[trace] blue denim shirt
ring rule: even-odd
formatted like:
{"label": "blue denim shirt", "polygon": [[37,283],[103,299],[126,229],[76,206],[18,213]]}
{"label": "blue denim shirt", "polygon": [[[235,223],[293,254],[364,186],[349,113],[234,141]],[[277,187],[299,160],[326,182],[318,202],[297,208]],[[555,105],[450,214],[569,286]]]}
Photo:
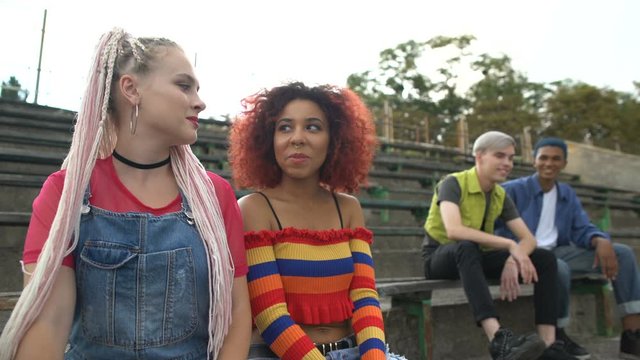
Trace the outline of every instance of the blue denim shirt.
{"label": "blue denim shirt", "polygon": [[[558,232],[557,246],[565,246],[571,243],[584,248],[591,248],[591,239],[596,235],[610,240],[610,236],[591,223],[574,190],[568,184],[556,182],[558,197],[555,216],[555,222]],[[535,234],[540,218],[544,193],[540,185],[537,174],[509,181],[501,184],[513,200],[522,218],[531,232]],[[515,237],[502,221],[497,221],[495,233],[515,240]]]}

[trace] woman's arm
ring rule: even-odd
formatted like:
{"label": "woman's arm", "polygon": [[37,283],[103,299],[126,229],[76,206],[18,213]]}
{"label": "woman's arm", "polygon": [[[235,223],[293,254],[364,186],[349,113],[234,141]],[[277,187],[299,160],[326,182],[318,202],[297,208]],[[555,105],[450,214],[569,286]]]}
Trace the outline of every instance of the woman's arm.
{"label": "woman's arm", "polygon": [[[15,359],[19,360],[26,359],[63,359],[73,319],[76,299],[75,269],[65,266],[61,266],[50,294],[41,312],[32,325],[27,331],[18,348]],[[29,273],[34,271],[36,264],[29,264],[24,266]],[[25,274],[24,280],[25,286],[30,280],[30,276]]]}
{"label": "woman's arm", "polygon": [[[386,344],[383,319],[376,287],[374,266],[370,246],[372,242],[372,234],[368,231],[361,229],[354,231],[349,243],[354,263],[354,274],[350,289],[350,297],[354,304],[353,316],[351,321],[359,347],[361,359],[366,360],[379,360],[386,359]],[[341,194],[341,206],[347,214],[349,228],[356,229],[364,227],[364,216],[359,201],[354,197]]]}
{"label": "woman's arm", "polygon": [[247,280],[245,276],[234,278],[232,294],[232,322],[221,349],[218,359],[225,360],[247,359],[251,335],[251,311],[247,286]]}

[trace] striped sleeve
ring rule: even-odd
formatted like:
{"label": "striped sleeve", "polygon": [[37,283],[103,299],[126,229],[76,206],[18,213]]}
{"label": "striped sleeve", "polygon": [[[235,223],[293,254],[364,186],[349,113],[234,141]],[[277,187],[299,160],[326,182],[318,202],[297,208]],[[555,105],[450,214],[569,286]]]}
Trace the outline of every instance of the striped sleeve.
{"label": "striped sleeve", "polygon": [[375,275],[370,247],[372,235],[367,231],[354,231],[354,236],[350,241],[350,245],[354,262],[354,275],[350,289],[350,296],[354,304],[354,310],[352,324],[359,347],[361,360],[386,359],[386,347],[383,320],[375,284]]}
{"label": "striped sleeve", "polygon": [[245,241],[249,270],[247,275],[252,313],[255,323],[261,334],[263,339],[280,359],[289,360],[324,360],[325,358],[315,347],[311,340],[293,320],[288,312],[282,280],[276,261],[272,242],[258,234],[245,234]]}

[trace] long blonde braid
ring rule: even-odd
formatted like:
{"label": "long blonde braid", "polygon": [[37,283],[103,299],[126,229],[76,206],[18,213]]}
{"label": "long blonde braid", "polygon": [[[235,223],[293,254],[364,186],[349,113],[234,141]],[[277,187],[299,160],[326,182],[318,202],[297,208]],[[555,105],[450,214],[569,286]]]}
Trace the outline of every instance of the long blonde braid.
{"label": "long blonde braid", "polygon": [[[73,251],[77,243],[80,216],[84,192],[88,185],[97,158],[104,158],[111,155],[117,140],[115,123],[109,120],[109,114],[115,108],[111,95],[112,84],[117,81],[126,68],[135,73],[145,73],[149,71],[149,64],[153,58],[152,50],[154,46],[178,46],[167,39],[133,39],[121,29],[114,29],[101,37],[94,56],[81,108],[78,114],[70,150],[62,165],[66,173],[61,199],[47,239],[38,260],[37,265],[29,283],[24,289],[0,338],[0,360],[9,360],[13,358],[22,339],[41,311],[48,298],[64,257]],[[231,321],[231,293],[234,269],[227,243],[225,229],[219,204],[213,186],[202,165],[187,145],[172,147],[172,165],[178,184],[185,194],[193,210],[195,222],[207,251],[210,295],[209,318],[209,341],[208,348],[211,356],[216,359]],[[73,240],[70,246],[69,239]]]}

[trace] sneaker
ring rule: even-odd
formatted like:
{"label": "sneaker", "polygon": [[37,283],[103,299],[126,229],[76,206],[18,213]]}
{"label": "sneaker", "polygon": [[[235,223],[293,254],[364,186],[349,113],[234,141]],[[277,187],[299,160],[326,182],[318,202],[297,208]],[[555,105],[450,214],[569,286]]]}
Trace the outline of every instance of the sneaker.
{"label": "sneaker", "polygon": [[556,328],[556,340],[562,341],[564,344],[564,349],[566,353],[574,357],[579,360],[586,360],[591,358],[591,356],[585,348],[578,344],[570,338],[562,328]]}
{"label": "sneaker", "polygon": [[511,330],[504,328],[500,328],[496,333],[493,340],[489,343],[489,351],[493,360],[535,360],[545,351],[545,343],[541,340],[537,334],[533,333],[525,335],[515,335]]}
{"label": "sneaker", "polygon": [[623,359],[640,360],[640,330],[634,330],[636,331],[629,330],[625,330],[622,334],[620,340],[620,358]]}
{"label": "sneaker", "polygon": [[566,352],[566,345],[562,340],[558,340],[550,346],[546,348],[542,354],[538,359],[541,360],[576,360],[577,358],[571,355]]}

